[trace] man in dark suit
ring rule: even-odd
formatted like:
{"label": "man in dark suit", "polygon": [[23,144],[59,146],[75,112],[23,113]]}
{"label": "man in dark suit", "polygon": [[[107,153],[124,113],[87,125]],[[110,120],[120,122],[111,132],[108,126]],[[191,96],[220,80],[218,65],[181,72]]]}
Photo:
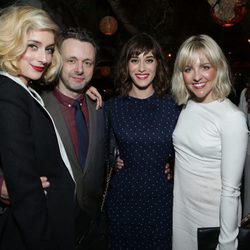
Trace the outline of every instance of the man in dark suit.
{"label": "man in dark suit", "polygon": [[[89,99],[85,93],[88,85],[93,76],[96,59],[97,50],[97,46],[90,33],[85,30],[75,28],[71,28],[62,32],[59,42],[59,47],[62,58],[62,67],[58,82],[53,91],[47,92],[42,95],[45,105],[54,120],[68,155],[76,182],[76,196],[79,206],[76,221],[76,232],[77,240],[79,244],[78,249],[82,248],[87,249],[81,242],[88,231],[89,226],[98,214],[102,196],[102,187],[104,174],[105,158],[105,129],[104,118],[102,109],[96,110],[96,103]],[[88,131],[88,139],[87,152],[85,156],[85,162],[80,167],[80,144],[75,117],[75,111],[74,102],[76,100],[80,101],[81,108]]]}
{"label": "man in dark suit", "polygon": [[[90,249],[96,249],[101,246],[86,246],[84,243],[84,238],[88,232],[90,226],[100,210],[100,206],[102,197],[102,189],[104,176],[105,156],[105,129],[104,118],[102,109],[96,110],[96,102],[93,102],[86,94],[87,87],[93,75],[96,60],[97,46],[90,33],[85,30],[75,28],[71,28],[62,32],[59,42],[59,47],[62,58],[62,67],[58,81],[52,91],[42,93],[43,100],[54,121],[66,150],[73,172],[76,183],[76,198],[78,202],[76,222],[76,248],[85,250]],[[75,119],[75,100],[79,101],[81,110],[87,127],[87,138],[83,139],[87,141],[87,150],[84,162],[80,164],[81,154],[81,149],[79,137],[77,129],[77,122]],[[46,181],[44,185],[48,185]]]}

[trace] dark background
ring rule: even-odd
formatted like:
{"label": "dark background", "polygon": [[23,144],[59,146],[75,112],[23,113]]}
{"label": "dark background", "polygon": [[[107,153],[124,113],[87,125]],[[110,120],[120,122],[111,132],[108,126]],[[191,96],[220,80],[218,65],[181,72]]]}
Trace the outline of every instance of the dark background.
{"label": "dark background", "polygon": [[[205,33],[213,37],[221,46],[229,61],[232,69],[235,87],[238,93],[244,86],[249,74],[250,62],[250,44],[247,39],[250,38],[250,0],[244,1],[247,12],[242,20],[233,26],[228,28],[223,27],[215,22],[211,15],[211,7],[207,0],[52,0],[34,0],[12,1],[0,0],[0,8],[5,7],[15,2],[19,2],[32,4],[47,10],[60,27],[69,26],[81,26],[91,30],[94,34],[101,49],[94,78],[92,82],[101,92],[104,97],[111,95],[113,88],[112,74],[114,70],[117,57],[122,45],[134,34],[138,32],[147,32],[154,36],[162,46],[170,69],[171,71],[174,61],[176,52],[179,46],[188,36],[201,33]],[[118,22],[118,29],[113,35],[107,36],[100,31],[99,25],[101,18],[108,15],[115,17]]]}

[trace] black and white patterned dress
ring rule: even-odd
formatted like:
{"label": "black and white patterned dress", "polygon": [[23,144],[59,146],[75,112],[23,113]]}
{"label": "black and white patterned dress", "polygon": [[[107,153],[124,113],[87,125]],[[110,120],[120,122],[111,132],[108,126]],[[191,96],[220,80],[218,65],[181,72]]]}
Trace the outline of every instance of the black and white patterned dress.
{"label": "black and white patterned dress", "polygon": [[171,249],[172,227],[172,216],[173,182],[167,180],[164,171],[166,163],[173,154],[172,135],[174,129],[179,115],[179,110],[177,106],[169,96],[160,97],[156,94],[145,99],[139,99],[132,97],[118,97],[110,101],[105,104],[105,113],[108,114],[111,104],[111,122],[119,144],[119,148],[121,157],[124,161],[124,168],[113,176],[107,201],[107,211],[110,223],[110,233],[111,249],[126,249],[130,250],[140,249],[147,250],[145,249],[156,250]]}

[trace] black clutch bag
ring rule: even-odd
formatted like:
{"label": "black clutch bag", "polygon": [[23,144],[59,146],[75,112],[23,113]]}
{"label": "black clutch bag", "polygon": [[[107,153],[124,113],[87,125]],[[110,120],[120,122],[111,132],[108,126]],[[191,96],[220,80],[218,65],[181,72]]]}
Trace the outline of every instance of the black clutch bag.
{"label": "black clutch bag", "polygon": [[[220,228],[218,227],[210,227],[206,228],[198,228],[197,232],[198,234],[198,250],[215,250],[218,243],[218,240]],[[239,228],[238,241],[238,250],[249,250],[250,248],[250,229],[241,227]]]}
{"label": "black clutch bag", "polygon": [[[209,227],[205,228],[198,228],[197,232],[198,246],[198,250],[215,250],[218,243],[218,240],[220,228],[218,227]],[[238,250],[249,250],[250,248],[250,213],[242,219],[241,223],[241,227],[239,228],[238,241]]]}

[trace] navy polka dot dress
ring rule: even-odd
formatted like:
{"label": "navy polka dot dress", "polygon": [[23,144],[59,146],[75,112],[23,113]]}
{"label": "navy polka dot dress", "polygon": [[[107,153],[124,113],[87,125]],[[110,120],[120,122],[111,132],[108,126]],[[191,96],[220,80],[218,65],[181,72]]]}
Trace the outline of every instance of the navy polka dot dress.
{"label": "navy polka dot dress", "polygon": [[173,154],[172,135],[180,111],[169,96],[160,97],[156,94],[154,94],[147,99],[139,99],[132,97],[118,97],[108,101],[105,106],[105,112],[107,116],[111,106],[111,122],[119,145],[120,155],[124,162],[124,168],[114,175],[112,179],[107,199],[106,208],[110,224],[110,249],[117,250],[140,250],[156,250],[171,249],[172,227],[172,216],[173,182],[167,180],[164,171],[166,163]]}

